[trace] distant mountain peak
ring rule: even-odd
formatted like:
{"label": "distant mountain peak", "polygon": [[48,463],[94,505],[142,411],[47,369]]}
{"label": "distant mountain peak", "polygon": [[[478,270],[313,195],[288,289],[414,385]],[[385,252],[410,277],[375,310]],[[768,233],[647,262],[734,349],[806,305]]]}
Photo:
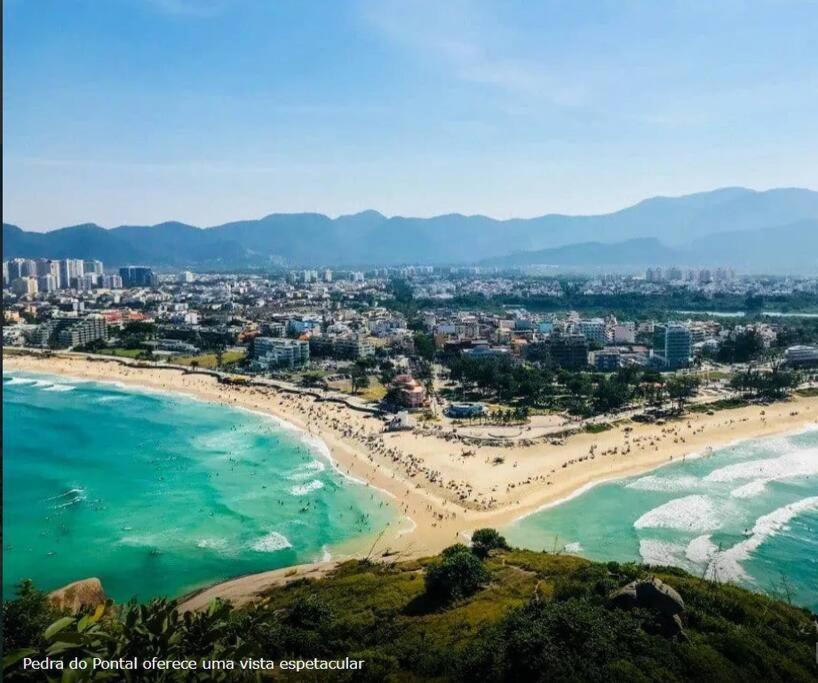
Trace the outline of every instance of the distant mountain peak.
{"label": "distant mountain peak", "polygon": [[745,264],[764,263],[765,253],[791,254],[792,263],[811,264],[802,229],[790,229],[797,242],[767,244],[772,239],[765,230],[818,219],[818,192],[800,188],[780,188],[760,191],[739,187],[729,187],[677,197],[655,197],[610,214],[586,216],[547,215],[534,218],[500,220],[481,215],[448,214],[426,218],[396,216],[388,217],[372,209],[332,218],[320,213],[272,213],[260,219],[237,221],[201,229],[175,220],[151,226],[123,226],[107,230],[90,223],[44,233],[31,233],[4,223],[4,258],[48,256],[62,258],[68,255],[98,258],[112,265],[135,259],[155,265],[183,265],[193,267],[203,264],[266,265],[274,257],[291,266],[308,265],[361,266],[372,265],[476,263],[514,253],[517,261],[525,260],[520,254],[530,252],[559,260],[569,259],[580,266],[582,262],[645,263],[647,259],[682,258],[676,255],[698,240],[714,240],[717,235],[740,233],[748,235],[733,251],[723,251],[719,257],[728,266],[731,260]]}

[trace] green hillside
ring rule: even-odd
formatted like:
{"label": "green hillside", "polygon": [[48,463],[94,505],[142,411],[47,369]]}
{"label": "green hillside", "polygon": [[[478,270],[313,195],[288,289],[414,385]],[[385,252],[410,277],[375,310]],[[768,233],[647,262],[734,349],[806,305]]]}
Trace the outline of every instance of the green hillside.
{"label": "green hillside", "polygon": [[[817,681],[815,618],[807,610],[735,587],[701,580],[677,569],[594,563],[575,557],[499,548],[477,554],[458,545],[437,558],[386,564],[363,561],[348,561],[323,580],[298,580],[269,591],[259,605],[241,610],[214,603],[208,612],[179,616],[171,603],[160,601],[141,607],[131,604],[86,617],[84,624],[67,618],[49,637],[38,636],[54,618],[37,592],[4,604],[6,656],[13,658],[16,647],[31,646],[42,655],[49,647],[60,657],[82,656],[243,659],[247,657],[349,659],[366,660],[362,671],[285,673],[212,672],[115,675],[113,680],[262,680],[262,676],[288,680],[457,681]],[[676,591],[685,603],[679,620],[667,621],[666,604],[625,608],[611,604],[610,593],[635,579],[656,577]],[[22,674],[19,660],[6,666],[7,680],[45,680],[42,674]],[[673,623],[680,621],[684,630],[674,632]]]}

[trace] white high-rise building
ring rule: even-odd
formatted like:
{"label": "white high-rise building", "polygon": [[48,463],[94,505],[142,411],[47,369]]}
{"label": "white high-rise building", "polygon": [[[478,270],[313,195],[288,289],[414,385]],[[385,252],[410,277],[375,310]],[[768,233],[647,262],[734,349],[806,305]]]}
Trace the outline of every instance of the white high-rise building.
{"label": "white high-rise building", "polygon": [[103,263],[98,260],[84,260],[83,263],[84,274],[91,273],[97,275],[102,275],[104,272]]}
{"label": "white high-rise building", "polygon": [[34,295],[38,293],[38,283],[35,277],[24,276],[26,277],[18,277],[12,281],[11,286],[12,291],[19,296]]}
{"label": "white high-rise building", "polygon": [[108,274],[103,274],[100,279],[100,287],[107,289],[122,289],[123,285],[122,279],[120,275],[113,273]]}
{"label": "white high-rise building", "polygon": [[84,261],[80,259],[66,259],[60,262],[60,283],[62,288],[71,288],[77,286],[78,281],[84,274]]}
{"label": "white high-rise building", "polygon": [[56,291],[58,288],[56,278],[52,274],[48,273],[38,277],[37,280],[38,291],[47,293]]}

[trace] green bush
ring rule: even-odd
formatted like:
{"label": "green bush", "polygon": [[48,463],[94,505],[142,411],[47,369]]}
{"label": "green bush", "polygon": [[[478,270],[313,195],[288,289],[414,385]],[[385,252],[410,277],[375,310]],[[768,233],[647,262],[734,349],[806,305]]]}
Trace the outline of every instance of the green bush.
{"label": "green bush", "polygon": [[489,552],[493,549],[508,549],[509,547],[504,537],[494,529],[488,528],[475,530],[471,538],[473,552],[482,559],[488,556]]}
{"label": "green bush", "polygon": [[427,595],[439,602],[449,602],[467,597],[473,594],[489,581],[489,575],[482,563],[467,547],[461,544],[456,544],[445,549],[441,554],[440,559],[429,563],[426,567],[425,574],[425,585]]}
{"label": "green bush", "polygon": [[34,588],[33,584],[29,579],[20,583],[16,590],[16,600],[3,601],[3,652],[7,653],[22,647],[38,647],[44,644],[43,633],[48,626],[62,614],[48,602],[47,594]]}

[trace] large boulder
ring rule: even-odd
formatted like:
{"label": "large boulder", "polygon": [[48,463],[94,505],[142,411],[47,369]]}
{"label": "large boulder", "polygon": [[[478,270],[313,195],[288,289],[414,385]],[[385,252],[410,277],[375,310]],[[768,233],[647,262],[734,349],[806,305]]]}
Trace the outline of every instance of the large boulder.
{"label": "large boulder", "polygon": [[641,608],[651,609],[660,612],[663,616],[670,617],[683,613],[685,608],[684,601],[677,591],[656,577],[649,580],[638,580],[630,583],[611,594],[610,600],[613,605],[624,609]]}
{"label": "large boulder", "polygon": [[50,601],[57,607],[61,609],[66,609],[75,614],[84,606],[95,607],[106,602],[107,598],[100,580],[95,577],[74,582],[52,592],[48,596]]}

